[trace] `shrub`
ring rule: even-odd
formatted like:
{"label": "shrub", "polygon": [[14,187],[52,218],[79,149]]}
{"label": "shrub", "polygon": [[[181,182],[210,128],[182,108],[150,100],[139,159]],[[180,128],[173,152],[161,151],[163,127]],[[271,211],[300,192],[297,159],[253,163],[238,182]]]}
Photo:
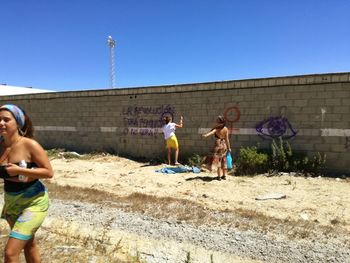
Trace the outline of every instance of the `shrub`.
{"label": "shrub", "polygon": [[305,153],[297,152],[293,152],[292,148],[289,142],[284,140],[281,137],[276,140],[272,140],[270,149],[264,151],[260,150],[256,146],[241,148],[239,154],[236,164],[236,169],[235,173],[238,175],[253,175],[267,172],[276,174],[280,172],[292,172],[315,176],[320,175],[325,168],[326,156],[322,155],[318,152],[311,156],[307,156]]}
{"label": "shrub", "polygon": [[239,155],[239,156],[236,163],[236,169],[235,171],[237,175],[253,175],[266,172],[268,168],[268,161],[269,159],[267,154],[266,153],[258,152],[258,148],[255,146],[251,146],[253,147],[240,148]]}
{"label": "shrub", "polygon": [[290,144],[279,136],[278,141],[274,140],[272,141],[271,146],[272,153],[270,157],[270,166],[273,172],[292,172],[301,173],[305,175],[310,174],[315,176],[321,174],[321,171],[325,168],[326,156],[324,155],[322,156],[318,151],[314,156],[309,157],[304,153],[294,153]]}
{"label": "shrub", "polygon": [[203,164],[204,159],[205,158],[197,154],[195,154],[193,155],[192,156],[188,158],[188,163],[190,166],[201,167],[202,162]]}
{"label": "shrub", "polygon": [[325,168],[326,159],[326,155],[324,154],[323,156],[318,152],[310,158],[306,158],[308,159],[304,162],[304,165],[303,170],[304,174],[310,174],[313,176],[315,176],[320,175]]}
{"label": "shrub", "polygon": [[282,172],[288,172],[292,169],[290,164],[293,154],[292,149],[289,143],[290,142],[285,142],[280,136],[278,140],[279,141],[273,140],[272,139],[271,147],[272,153],[270,159],[271,168],[273,171]]}

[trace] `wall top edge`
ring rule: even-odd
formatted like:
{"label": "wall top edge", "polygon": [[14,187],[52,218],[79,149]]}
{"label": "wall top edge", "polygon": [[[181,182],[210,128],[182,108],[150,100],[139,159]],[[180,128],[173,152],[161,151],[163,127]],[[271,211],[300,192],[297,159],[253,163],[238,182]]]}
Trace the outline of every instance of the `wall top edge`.
{"label": "wall top edge", "polygon": [[35,99],[48,99],[72,97],[110,96],[108,95],[119,96],[126,96],[142,94],[185,92],[224,89],[262,88],[278,86],[290,86],[319,84],[332,83],[350,83],[350,72],[344,72],[340,73],[330,73],[320,74],[300,75],[276,77],[259,78],[235,80],[219,81],[195,83],[154,86],[138,87],[122,88],[91,90],[69,91],[30,94],[0,96],[0,100],[12,100]]}

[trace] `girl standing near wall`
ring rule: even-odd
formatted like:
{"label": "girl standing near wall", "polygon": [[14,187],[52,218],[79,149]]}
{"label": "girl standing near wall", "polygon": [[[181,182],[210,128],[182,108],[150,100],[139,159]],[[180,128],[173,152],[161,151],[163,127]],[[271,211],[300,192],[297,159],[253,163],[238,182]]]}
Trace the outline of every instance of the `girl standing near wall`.
{"label": "girl standing near wall", "polygon": [[53,174],[53,170],[49,161],[47,154],[40,144],[33,139],[33,129],[32,124],[29,118],[22,109],[15,105],[9,104],[0,107],[0,135],[1,139],[0,146],[0,177],[4,178],[4,207],[1,215],[9,224],[11,231],[5,249],[5,263],[10,262],[19,262],[19,256],[23,248],[26,262],[35,263],[40,263],[40,254],[38,246],[35,239],[35,233],[42,223],[48,212],[49,202],[47,190],[39,179],[46,178],[52,178]]}
{"label": "girl standing near wall", "polygon": [[175,132],[176,128],[182,128],[183,126],[183,116],[180,117],[180,122],[179,124],[172,122],[172,118],[170,116],[166,116],[163,121],[164,121],[163,131],[164,135],[165,143],[166,141],[167,155],[168,163],[170,166],[171,162],[171,150],[174,149],[175,151],[175,165],[179,165],[178,159],[179,153],[179,147],[177,139]]}
{"label": "girl standing near wall", "polygon": [[[212,153],[206,160],[206,166],[210,171],[215,170],[217,171],[217,180],[226,179],[226,173],[227,169],[226,156],[227,150],[231,152],[230,141],[229,143],[228,129],[226,126],[226,119],[222,116],[218,116],[216,119],[216,123],[209,133],[202,135],[205,138],[214,134],[215,138],[215,142],[214,147]],[[222,177],[221,175],[222,172]]]}

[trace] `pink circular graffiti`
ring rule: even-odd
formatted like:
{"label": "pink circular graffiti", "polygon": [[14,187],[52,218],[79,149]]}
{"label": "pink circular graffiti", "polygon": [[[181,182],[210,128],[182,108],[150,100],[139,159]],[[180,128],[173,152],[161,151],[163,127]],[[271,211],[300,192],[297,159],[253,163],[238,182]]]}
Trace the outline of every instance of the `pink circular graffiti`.
{"label": "pink circular graffiti", "polygon": [[[240,117],[240,111],[238,107],[234,106],[233,107],[227,108],[224,113],[224,118],[225,116],[226,121],[232,124],[238,121],[239,121]],[[234,113],[235,118],[231,119],[227,116],[232,113]]]}

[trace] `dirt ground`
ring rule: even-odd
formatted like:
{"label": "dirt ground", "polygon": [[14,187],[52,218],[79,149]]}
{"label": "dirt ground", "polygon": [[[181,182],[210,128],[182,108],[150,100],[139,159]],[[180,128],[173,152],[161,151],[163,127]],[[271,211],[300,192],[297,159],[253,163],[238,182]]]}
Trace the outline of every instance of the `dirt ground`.
{"label": "dirt ground", "polygon": [[[55,173],[53,179],[44,180],[49,189],[51,200],[50,216],[46,220],[38,233],[41,243],[44,259],[50,258],[50,262],[64,263],[67,258],[77,257],[74,262],[162,262],[184,262],[185,256],[190,254],[194,263],[207,262],[210,255],[216,259],[209,262],[327,262],[348,262],[350,239],[350,210],[349,195],[350,179],[294,176],[287,174],[276,176],[259,175],[255,176],[238,176],[228,175],[227,180],[217,181],[215,173],[206,172],[165,174],[156,171],[169,166],[165,164],[155,165],[106,154],[80,156],[80,158],[63,158],[64,154],[49,155]],[[168,197],[176,199],[173,204],[182,204],[187,209],[196,209],[202,213],[189,212],[185,210],[186,215],[203,216],[213,215],[214,221],[198,221],[201,227],[199,232],[195,225],[196,220],[181,221],[182,209],[178,213],[181,222],[175,221],[167,213],[175,213],[172,209],[164,211],[161,218],[152,217],[154,212],[157,216],[162,204],[170,202]],[[100,191],[111,193],[120,197],[126,197],[136,193],[141,193],[140,210],[123,210],[122,207],[131,207],[132,197],[125,198],[126,202],[122,202],[123,198],[115,198],[111,195],[103,195]],[[9,230],[6,223],[3,219],[0,223],[0,258]],[[118,209],[105,209],[108,203],[114,204]],[[99,191],[82,190],[76,188],[95,189]],[[149,208],[150,199],[155,210]],[[220,225],[221,222],[229,222],[230,228],[226,224]],[[108,260],[105,251],[110,251],[114,254],[108,254]],[[143,261],[134,260],[139,255]],[[54,262],[51,253],[56,253]],[[147,195],[158,197],[147,199]],[[140,211],[147,206],[146,213]],[[245,215],[249,215],[249,220],[245,221]],[[104,202],[103,198],[113,198]],[[72,188],[59,187],[68,185]],[[115,257],[123,260],[115,261]],[[131,257],[131,261],[124,260]],[[184,205],[190,202],[191,206]],[[21,262],[25,262],[23,256]]]}
{"label": "dirt ground", "polygon": [[[252,177],[230,176],[224,181],[215,180],[215,174],[210,172],[165,174],[155,171],[167,166],[165,164],[157,165],[151,165],[147,163],[142,163],[111,155],[101,155],[88,159],[75,159],[55,158],[51,160],[55,173],[52,183],[97,189],[113,193],[120,196],[126,196],[135,192],[163,197],[172,197],[191,200],[209,208],[220,210],[241,208],[262,213],[270,217],[287,220],[301,220],[317,222],[322,225],[327,226],[340,222],[346,230],[350,232],[350,205],[349,198],[350,180],[337,178],[310,178],[285,175],[269,177],[262,175]],[[285,198],[277,199],[256,200],[257,197],[271,197],[271,193],[285,195]]]}

